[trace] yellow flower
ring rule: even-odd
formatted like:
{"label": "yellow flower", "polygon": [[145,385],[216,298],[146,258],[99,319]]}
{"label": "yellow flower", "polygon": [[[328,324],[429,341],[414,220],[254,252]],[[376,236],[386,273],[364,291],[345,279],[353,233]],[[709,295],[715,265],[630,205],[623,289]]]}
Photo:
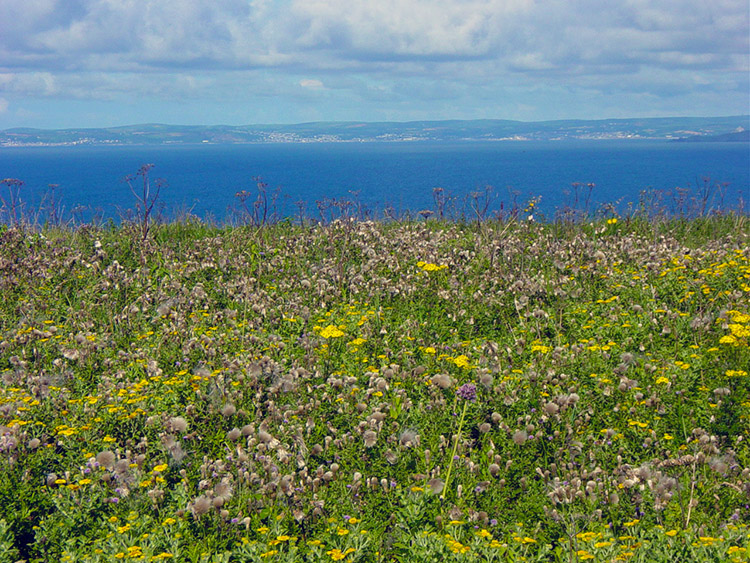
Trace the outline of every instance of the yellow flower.
{"label": "yellow flower", "polygon": [[470,362],[468,357],[464,355],[460,355],[454,359],[453,362],[457,367],[466,367],[470,366]]}
{"label": "yellow flower", "polygon": [[344,332],[334,325],[329,325],[324,328],[320,331],[320,336],[326,339],[333,338],[337,338],[343,336]]}
{"label": "yellow flower", "polygon": [[594,559],[594,557],[592,554],[585,550],[578,550],[577,553],[578,558],[582,561],[585,560]]}
{"label": "yellow flower", "polygon": [[163,472],[168,469],[168,465],[166,464],[159,464],[153,468],[153,472],[155,473],[159,473]]}
{"label": "yellow flower", "polygon": [[339,548],[335,548],[326,552],[334,561],[338,561],[343,559],[349,554],[355,551],[352,547],[342,552]]}
{"label": "yellow flower", "polygon": [[426,272],[430,272],[437,271],[448,268],[448,265],[441,265],[419,261],[416,265],[421,269]]}
{"label": "yellow flower", "polygon": [[737,323],[733,323],[729,325],[730,332],[736,337],[741,338],[750,336],[750,328]]}
{"label": "yellow flower", "polygon": [[666,536],[672,537],[676,536],[678,534],[678,530],[674,529],[673,529],[666,532],[665,533]]}

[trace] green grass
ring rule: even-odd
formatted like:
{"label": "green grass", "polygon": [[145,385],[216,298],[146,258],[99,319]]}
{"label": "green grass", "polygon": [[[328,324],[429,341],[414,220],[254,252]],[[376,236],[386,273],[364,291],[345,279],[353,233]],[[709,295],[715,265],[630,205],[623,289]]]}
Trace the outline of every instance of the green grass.
{"label": "green grass", "polygon": [[[31,231],[4,228],[0,234],[0,561],[58,561],[439,561],[742,561],[747,559],[750,480],[750,350],[750,229],[745,215],[728,214],[692,219],[604,219],[586,223],[395,221],[224,228],[193,221],[155,225],[146,241],[132,226]],[[476,400],[463,399],[456,390],[474,385]]]}

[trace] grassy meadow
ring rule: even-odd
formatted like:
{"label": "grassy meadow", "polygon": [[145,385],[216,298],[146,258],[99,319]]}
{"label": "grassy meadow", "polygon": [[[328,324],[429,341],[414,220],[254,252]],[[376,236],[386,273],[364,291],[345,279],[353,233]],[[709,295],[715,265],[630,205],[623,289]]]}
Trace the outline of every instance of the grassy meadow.
{"label": "grassy meadow", "polygon": [[218,227],[195,221],[174,221],[144,230],[135,225],[62,229],[0,228],[0,562],[166,561],[203,562],[747,561],[750,544],[750,226],[745,215],[727,214],[691,219],[603,218],[588,222],[394,220],[375,222],[342,219],[325,224]]}

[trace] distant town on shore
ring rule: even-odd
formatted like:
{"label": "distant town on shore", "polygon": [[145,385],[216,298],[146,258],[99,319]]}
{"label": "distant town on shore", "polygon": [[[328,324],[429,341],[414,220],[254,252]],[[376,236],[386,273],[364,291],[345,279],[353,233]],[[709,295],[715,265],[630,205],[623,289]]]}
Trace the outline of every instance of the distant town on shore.
{"label": "distant town on shore", "polygon": [[147,124],[101,128],[46,129],[16,128],[0,131],[0,147],[31,146],[114,145],[225,144],[264,143],[396,142],[525,141],[606,140],[647,139],[692,142],[750,142],[750,115],[721,117],[683,117],[586,120],[563,120],[532,122],[505,120],[466,120],[391,122],[320,122],[293,124],[228,126],[224,125],[208,126]]}

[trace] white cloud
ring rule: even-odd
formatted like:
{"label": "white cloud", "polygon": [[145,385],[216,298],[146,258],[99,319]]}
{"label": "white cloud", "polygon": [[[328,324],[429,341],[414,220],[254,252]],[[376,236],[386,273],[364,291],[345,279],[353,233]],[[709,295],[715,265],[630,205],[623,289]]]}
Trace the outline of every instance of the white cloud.
{"label": "white cloud", "polygon": [[748,7],[745,0],[632,0],[604,5],[590,0],[536,2],[523,0],[349,0],[344,6],[340,0],[291,0],[278,2],[239,0],[67,0],[40,0],[29,4],[28,0],[3,0],[0,18],[7,23],[0,38],[0,53],[7,66],[39,65],[47,68],[91,70],[164,69],[187,67],[206,70],[294,65],[309,68],[332,68],[346,60],[365,71],[383,61],[401,63],[471,59],[490,60],[505,64],[526,57],[536,69],[579,62],[594,66],[615,56],[650,63],[665,52],[698,55],[722,57],[748,54]]}
{"label": "white cloud", "polygon": [[319,80],[315,79],[302,79],[298,84],[304,88],[314,90],[320,90],[324,88],[323,82]]}
{"label": "white cloud", "polygon": [[[299,92],[325,89],[340,105],[346,95],[351,105],[370,100],[389,101],[421,111],[419,96],[429,99],[457,99],[468,105],[464,112],[515,88],[570,89],[592,97],[619,90],[650,98],[670,97],[681,87],[688,92],[716,83],[726,92],[747,93],[750,44],[750,8],[745,0],[627,0],[605,3],[593,0],[346,0],[107,0],[0,0],[0,94],[13,103],[22,96],[112,100],[149,96],[166,100],[198,99],[230,101],[262,96],[305,96]],[[522,93],[516,105],[524,106]]]}

